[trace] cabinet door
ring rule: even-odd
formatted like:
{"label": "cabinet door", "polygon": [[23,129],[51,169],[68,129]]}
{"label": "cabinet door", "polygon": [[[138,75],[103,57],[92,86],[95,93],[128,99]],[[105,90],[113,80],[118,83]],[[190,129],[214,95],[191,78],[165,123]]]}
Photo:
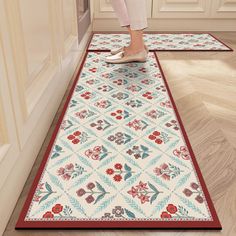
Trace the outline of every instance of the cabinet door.
{"label": "cabinet door", "polygon": [[10,42],[8,50],[12,52],[12,56],[7,58],[7,64],[11,79],[9,81],[12,92],[14,110],[17,117],[16,122],[19,137],[20,147],[23,148],[33,133],[34,128],[40,121],[40,116],[45,115],[45,109],[50,101],[51,96],[59,91],[60,85],[70,78],[67,74],[61,75],[63,69],[72,74],[74,71],[74,64],[69,62],[72,57],[72,53],[78,46],[77,22],[76,11],[76,0],[16,0],[14,1],[2,1],[6,16],[1,18],[7,19],[4,24],[3,22],[5,42]]}
{"label": "cabinet door", "polygon": [[213,1],[212,2],[212,12],[211,17],[220,18],[236,18],[236,0],[215,0]]}
{"label": "cabinet door", "polygon": [[210,4],[211,0],[154,0],[153,3],[153,12],[152,14],[153,18],[200,18],[209,17],[210,13]]}
{"label": "cabinet door", "polygon": [[2,187],[15,163],[19,154],[19,145],[18,140],[13,113],[11,99],[9,91],[9,88],[7,80],[7,74],[5,66],[5,56],[3,48],[1,42],[1,34],[0,36],[0,174],[0,192],[2,191]]}
{"label": "cabinet door", "polygon": [[[111,5],[110,0],[95,0],[95,18],[116,18],[116,16]],[[146,0],[147,4],[147,14],[148,18],[151,18],[152,10],[152,0]]]}

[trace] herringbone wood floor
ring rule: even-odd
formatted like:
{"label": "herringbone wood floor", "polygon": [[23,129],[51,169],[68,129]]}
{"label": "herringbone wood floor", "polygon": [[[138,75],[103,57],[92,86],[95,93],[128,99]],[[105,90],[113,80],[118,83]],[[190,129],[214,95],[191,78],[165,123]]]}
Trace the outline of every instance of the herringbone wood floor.
{"label": "herringbone wood floor", "polygon": [[[81,231],[77,230],[65,231],[61,230],[51,231],[15,231],[14,227],[19,214],[48,143],[66,97],[66,94],[50,129],[30,175],[20,197],[4,234],[4,236],[11,236],[22,235],[26,236],[47,235],[84,235],[88,236],[93,235],[106,235],[113,236],[118,235],[131,236],[135,235],[139,236],[166,235],[170,236],[191,235],[212,235],[216,236],[221,235],[233,236],[236,235],[236,134],[236,52],[157,52],[158,56],[171,90],[195,154],[214,204],[223,227],[223,231],[155,231],[151,230],[135,231],[103,231]],[[212,33],[236,50],[236,32],[232,33],[214,33]]]}

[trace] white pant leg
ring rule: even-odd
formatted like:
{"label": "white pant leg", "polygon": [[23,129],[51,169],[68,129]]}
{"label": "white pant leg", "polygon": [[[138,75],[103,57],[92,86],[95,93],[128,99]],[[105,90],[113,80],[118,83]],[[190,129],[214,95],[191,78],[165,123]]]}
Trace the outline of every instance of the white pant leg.
{"label": "white pant leg", "polygon": [[[144,29],[148,27],[147,18],[146,0],[125,0],[127,8],[128,14],[130,21],[130,28],[133,30],[140,30]],[[115,1],[117,0],[113,0]]]}
{"label": "white pant leg", "polygon": [[130,20],[128,14],[127,8],[125,0],[111,0],[111,3],[113,8],[120,23],[120,24],[122,27],[130,25]]}

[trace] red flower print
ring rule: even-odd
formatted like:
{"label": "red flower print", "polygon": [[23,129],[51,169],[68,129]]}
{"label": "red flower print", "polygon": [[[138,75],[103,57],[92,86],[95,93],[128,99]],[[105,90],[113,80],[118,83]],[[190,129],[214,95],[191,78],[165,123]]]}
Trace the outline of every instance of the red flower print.
{"label": "red flower print", "polygon": [[185,188],[183,192],[186,196],[191,196],[192,195],[192,191],[189,189]]}
{"label": "red flower print", "polygon": [[68,174],[64,174],[63,176],[62,174],[62,178],[65,180],[69,180],[71,177],[72,176]]}
{"label": "red flower print", "polygon": [[90,149],[89,149],[85,151],[85,155],[88,157],[90,157],[93,153],[94,152]]}
{"label": "red flower print", "polygon": [[199,195],[194,199],[200,203],[203,203],[203,198]]}
{"label": "red flower print", "polygon": [[87,188],[91,190],[92,189],[95,187],[95,184],[91,182],[87,184]]}
{"label": "red flower print", "polygon": [[72,140],[76,137],[74,135],[70,135],[67,137],[69,140]]}
{"label": "red flower print", "polygon": [[102,148],[100,147],[102,146],[96,146],[92,149],[96,152],[100,152]]}
{"label": "red flower print", "polygon": [[54,218],[54,214],[53,216],[52,212],[48,211],[43,215],[43,218]]}
{"label": "red flower print", "polygon": [[59,214],[63,209],[63,206],[61,204],[57,204],[52,208],[52,212],[55,214]]}
{"label": "red flower print", "polygon": [[195,183],[191,183],[190,187],[191,186],[193,189],[197,190],[195,189],[198,189],[199,185]]}
{"label": "red flower print", "polygon": [[158,131],[154,131],[153,134],[155,136],[159,136],[160,134],[160,132]]}
{"label": "red flower print", "polygon": [[129,194],[132,195],[133,198],[138,195],[138,189],[133,187],[132,186],[131,190],[128,191]]}
{"label": "red flower print", "polygon": [[164,170],[168,168],[168,165],[165,163],[163,163],[160,167]]}
{"label": "red flower print", "polygon": [[76,191],[76,192],[78,196],[82,196],[87,192],[82,188]]}
{"label": "red flower print", "polygon": [[172,216],[167,212],[162,212],[161,217],[162,218],[172,218]]}
{"label": "red flower print", "polygon": [[119,163],[118,163],[114,165],[115,168],[120,170],[121,168],[122,170],[122,165]]}
{"label": "red flower print", "polygon": [[81,141],[78,139],[73,139],[72,142],[73,144],[77,144]]}
{"label": "red flower print", "polygon": [[154,169],[154,173],[158,176],[162,174],[162,170],[161,169],[157,167],[157,168]]}
{"label": "red flower print", "polygon": [[161,139],[157,139],[154,141],[158,144],[161,144],[163,141]]}
{"label": "red flower print", "polygon": [[140,190],[143,190],[148,189],[147,184],[148,183],[144,183],[141,181],[140,180],[139,185],[135,186]]}
{"label": "red flower print", "polygon": [[99,159],[99,155],[95,154],[94,154],[91,156],[93,160],[98,160]]}
{"label": "red flower print", "polygon": [[62,167],[57,171],[58,175],[63,175],[65,173],[65,169]]}
{"label": "red flower print", "polygon": [[153,135],[149,135],[149,139],[151,140],[155,140],[157,138]]}
{"label": "red flower print", "polygon": [[120,175],[116,175],[112,178],[117,182],[120,182],[122,178],[122,176]]}
{"label": "red flower print", "polygon": [[115,112],[119,113],[122,113],[122,110],[118,110]]}
{"label": "red flower print", "polygon": [[82,133],[80,131],[76,131],[73,133],[75,136],[78,136]]}
{"label": "red flower print", "polygon": [[170,180],[170,176],[166,174],[164,174],[163,173],[162,178],[166,180]]}
{"label": "red flower print", "polygon": [[73,170],[74,169],[74,165],[71,163],[67,165],[64,167],[68,170]]}
{"label": "red flower print", "polygon": [[112,175],[114,172],[114,170],[110,168],[106,170],[106,172],[108,175]]}
{"label": "red flower print", "polygon": [[150,196],[149,196],[142,194],[138,197],[140,199],[142,204],[146,203],[144,202],[149,202],[149,200]]}
{"label": "red flower print", "polygon": [[177,212],[177,207],[176,206],[172,204],[168,204],[168,206],[166,208],[169,213],[174,214]]}
{"label": "red flower print", "polygon": [[91,195],[90,195],[86,198],[84,199],[88,202],[86,203],[91,203],[95,200],[93,196]]}

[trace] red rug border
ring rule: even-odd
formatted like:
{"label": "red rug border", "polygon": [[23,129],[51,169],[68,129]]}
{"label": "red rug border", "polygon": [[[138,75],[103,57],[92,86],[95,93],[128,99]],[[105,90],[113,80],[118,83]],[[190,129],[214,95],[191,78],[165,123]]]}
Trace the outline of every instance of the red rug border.
{"label": "red rug border", "polygon": [[[199,31],[193,32],[189,31],[175,32],[155,31],[146,31],[143,33],[148,34],[162,34],[160,33],[169,34],[184,34],[182,33],[191,34],[208,34],[221,43],[229,49],[230,50],[219,50],[221,49],[215,50],[209,50],[211,49],[203,50],[191,50],[193,49],[185,50],[172,49],[167,50],[163,49],[159,50],[153,49],[148,51],[154,52],[158,51],[175,52],[189,52],[187,51],[196,52],[233,52],[234,50],[229,46],[212,34],[207,31],[205,32]],[[102,50],[94,49],[89,49],[94,34],[128,34],[128,32],[122,31],[93,31],[91,36],[90,37],[88,45],[87,50],[91,52],[106,52],[111,50],[106,49]]]}
{"label": "red rug border", "polygon": [[[23,221],[26,215],[35,191],[48,158],[61,124],[77,83],[78,83],[82,69],[87,58],[87,55],[92,51],[86,50],[85,54],[82,61],[69,93],[51,137],[47,148],[42,161],[33,182],[16,224],[15,229],[75,229],[126,229],[127,227],[130,229],[134,228],[149,229],[166,229],[164,230],[173,229],[201,229],[199,230],[206,229],[221,230],[222,228],[221,224],[219,220],[212,201],[208,191],[204,180],[197,162],[187,135],[173,98],[159,60],[155,52],[151,52],[155,55],[156,60],[158,64],[170,98],[178,120],[187,145],[191,155],[193,163],[203,190],[206,197],[206,200],[213,218],[213,221],[189,221],[183,222],[175,221],[167,222],[157,221],[159,222],[151,221],[107,221],[109,222],[101,221],[72,221],[53,222],[44,221],[46,222]],[[146,225],[141,227],[141,224]]]}

